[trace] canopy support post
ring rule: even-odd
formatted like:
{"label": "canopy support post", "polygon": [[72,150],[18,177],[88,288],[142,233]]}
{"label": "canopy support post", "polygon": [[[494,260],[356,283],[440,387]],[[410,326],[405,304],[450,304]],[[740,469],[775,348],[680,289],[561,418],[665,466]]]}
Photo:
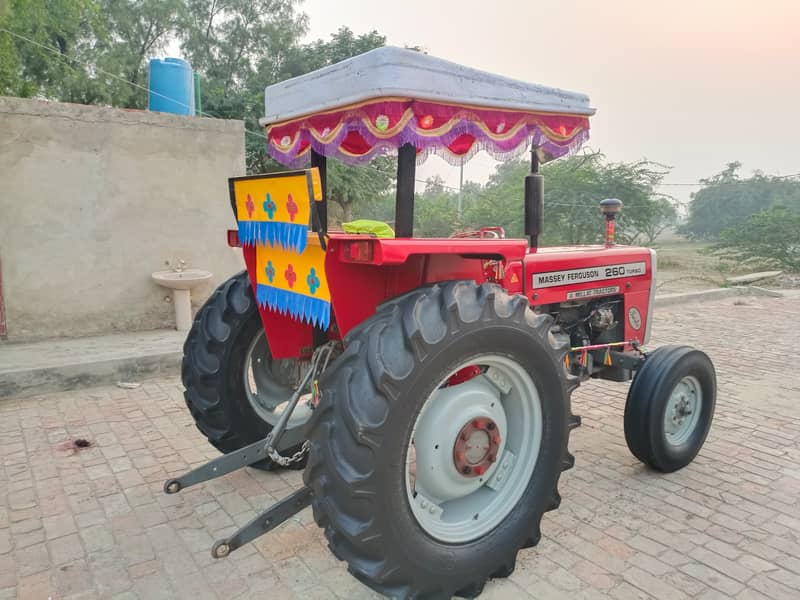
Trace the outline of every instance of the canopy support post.
{"label": "canopy support post", "polygon": [[[328,226],[327,205],[327,158],[323,155],[318,153],[312,149],[311,152],[311,168],[316,167],[319,171],[322,189],[322,200],[317,203],[317,210],[322,228],[326,231]],[[318,231],[317,224],[312,222],[312,231]]]}
{"label": "canopy support post", "polygon": [[397,238],[413,238],[414,210],[414,197],[416,162],[416,148],[414,144],[407,143],[398,148],[395,221],[395,233]]}
{"label": "canopy support post", "polygon": [[[316,203],[316,208],[319,219],[319,225],[312,220],[312,230],[318,232],[321,226],[323,233],[328,230],[327,200],[327,157],[318,153],[311,148],[311,167],[318,167],[322,190],[322,200]],[[315,325],[313,329],[313,345],[316,349],[328,341],[327,331]]]}
{"label": "canopy support post", "polygon": [[531,147],[531,173],[525,177],[524,200],[524,214],[525,234],[529,239],[531,248],[538,248],[538,238],[542,232],[543,224],[543,177],[539,173],[539,159],[536,147]]}

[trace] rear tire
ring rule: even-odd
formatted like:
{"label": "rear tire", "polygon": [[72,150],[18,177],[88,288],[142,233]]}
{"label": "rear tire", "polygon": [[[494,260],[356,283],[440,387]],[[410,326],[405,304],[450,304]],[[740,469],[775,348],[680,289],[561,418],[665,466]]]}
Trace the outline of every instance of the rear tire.
{"label": "rear tire", "polygon": [[[213,446],[225,454],[267,437],[273,426],[255,410],[248,398],[245,373],[249,355],[263,334],[263,326],[247,273],[243,271],[221,284],[206,302],[197,314],[184,346],[184,355],[182,363],[182,379],[185,387],[184,398],[198,428]],[[290,455],[300,449],[304,437],[301,425],[286,431],[279,448],[282,455]],[[277,468],[272,460],[264,460],[251,466],[266,470]],[[304,468],[305,460],[292,464],[292,468]]]}
{"label": "rear tire", "polygon": [[642,367],[637,373],[629,390],[625,410],[624,425],[626,442],[633,455],[647,465],[661,472],[673,472],[689,464],[695,457],[704,443],[711,425],[715,408],[716,394],[716,377],[713,365],[707,354],[688,346],[663,346],[649,353]]}
{"label": "rear tire", "polygon": [[[568,339],[553,334],[551,317],[534,315],[523,296],[510,296],[496,285],[455,282],[417,289],[379,307],[376,314],[348,334],[344,352],[320,379],[321,399],[309,423],[310,457],[303,479],[313,491],[312,505],[316,522],[324,529],[331,549],[338,558],[347,562],[351,573],[376,591],[395,598],[426,598],[475,597],[489,578],[511,575],[519,549],[538,544],[542,514],[560,505],[557,483],[561,472],[575,464],[567,449],[569,430],[580,422],[570,414],[569,395],[578,384],[563,368]],[[517,493],[489,530],[457,542],[426,527],[409,492],[408,463],[412,438],[421,434],[415,429],[432,395],[470,383],[441,387],[463,364],[481,364],[481,357],[494,357],[495,364],[514,363],[514,372],[535,385],[540,408],[540,441],[534,467]],[[415,461],[420,468],[420,440],[416,438]],[[504,456],[499,452],[495,468],[499,470]],[[484,482],[478,491],[491,494]],[[443,447],[446,453],[454,453],[452,445]],[[499,394],[505,403],[509,392]]]}

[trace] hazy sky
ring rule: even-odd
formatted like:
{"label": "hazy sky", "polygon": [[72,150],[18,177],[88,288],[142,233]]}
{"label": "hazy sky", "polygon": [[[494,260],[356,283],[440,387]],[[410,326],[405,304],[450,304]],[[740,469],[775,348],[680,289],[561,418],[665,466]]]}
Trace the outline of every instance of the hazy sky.
{"label": "hazy sky", "polygon": [[[667,182],[693,182],[722,170],[727,161],[740,160],[746,173],[756,169],[775,174],[800,173],[800,0],[673,0],[668,3],[644,0],[490,0],[306,0],[301,8],[310,18],[309,39],[324,38],[344,24],[359,33],[374,29],[387,36],[389,45],[418,45],[434,56],[519,79],[587,93],[598,112],[592,121],[590,147],[603,151],[611,160],[633,160],[645,157],[674,167]],[[484,180],[496,163],[483,152],[465,166],[465,179]],[[429,159],[419,174],[441,173],[449,183],[457,183],[458,170],[437,159]],[[665,186],[664,191],[684,199],[693,188]]]}

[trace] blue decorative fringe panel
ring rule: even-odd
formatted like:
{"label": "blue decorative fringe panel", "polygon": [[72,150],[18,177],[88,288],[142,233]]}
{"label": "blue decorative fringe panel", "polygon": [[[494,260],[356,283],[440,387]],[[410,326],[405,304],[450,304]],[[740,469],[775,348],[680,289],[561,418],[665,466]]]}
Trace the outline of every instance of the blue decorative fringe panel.
{"label": "blue decorative fringe panel", "polygon": [[300,253],[304,251],[307,243],[308,229],[307,225],[298,224],[275,221],[239,221],[239,240],[246,245],[268,245],[273,246],[277,243],[286,249],[291,249]]}
{"label": "blue decorative fringe panel", "polygon": [[265,285],[257,284],[257,302],[262,306],[266,306],[282,314],[288,314],[297,319],[314,324],[324,330],[329,327],[330,319],[330,303],[327,301]]}

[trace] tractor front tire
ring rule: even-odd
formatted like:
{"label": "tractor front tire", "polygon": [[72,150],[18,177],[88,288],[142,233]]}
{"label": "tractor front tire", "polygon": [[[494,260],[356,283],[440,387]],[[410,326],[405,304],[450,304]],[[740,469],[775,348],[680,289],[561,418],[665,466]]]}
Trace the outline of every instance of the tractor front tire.
{"label": "tractor front tire", "polygon": [[632,454],[642,462],[656,470],[667,473],[683,468],[693,460],[705,442],[712,422],[716,399],[716,376],[712,362],[706,354],[689,346],[674,345],[660,347],[648,354],[643,366],[636,374],[629,390],[625,407],[624,426],[626,442]]}
{"label": "tractor front tire", "polygon": [[[575,464],[567,449],[569,431],[580,422],[571,414],[569,397],[578,381],[566,373],[563,362],[569,339],[554,333],[552,318],[534,314],[523,296],[510,296],[497,285],[460,281],[420,288],[379,306],[375,315],[347,334],[344,352],[320,378],[321,399],[309,422],[310,456],[303,479],[313,491],[312,507],[317,524],[323,528],[334,555],[348,563],[349,572],[374,590],[394,598],[426,598],[475,597],[489,578],[509,576],[513,571],[518,550],[538,544],[542,515],[561,504],[557,486],[561,472]],[[469,365],[490,365],[466,382],[453,376],[475,368]],[[436,490],[450,499],[428,504],[425,499]],[[423,478],[429,487],[421,491]]]}
{"label": "tractor front tire", "polygon": [[[259,360],[271,361],[258,308],[247,273],[243,270],[220,285],[197,313],[183,348],[182,379],[185,389],[184,398],[198,428],[220,452],[229,453],[266,437],[274,426],[265,417],[266,411],[256,412],[245,388],[248,383],[246,373],[248,354],[252,354],[256,345],[263,350]],[[284,439],[289,438],[289,448],[280,447],[282,455],[291,455],[302,447],[302,425],[286,431]],[[251,465],[264,470],[271,470],[277,466],[273,461],[266,459]],[[278,397],[273,404],[288,398],[291,392],[276,385],[271,390],[277,390]],[[291,465],[295,468],[304,468],[305,461]]]}

